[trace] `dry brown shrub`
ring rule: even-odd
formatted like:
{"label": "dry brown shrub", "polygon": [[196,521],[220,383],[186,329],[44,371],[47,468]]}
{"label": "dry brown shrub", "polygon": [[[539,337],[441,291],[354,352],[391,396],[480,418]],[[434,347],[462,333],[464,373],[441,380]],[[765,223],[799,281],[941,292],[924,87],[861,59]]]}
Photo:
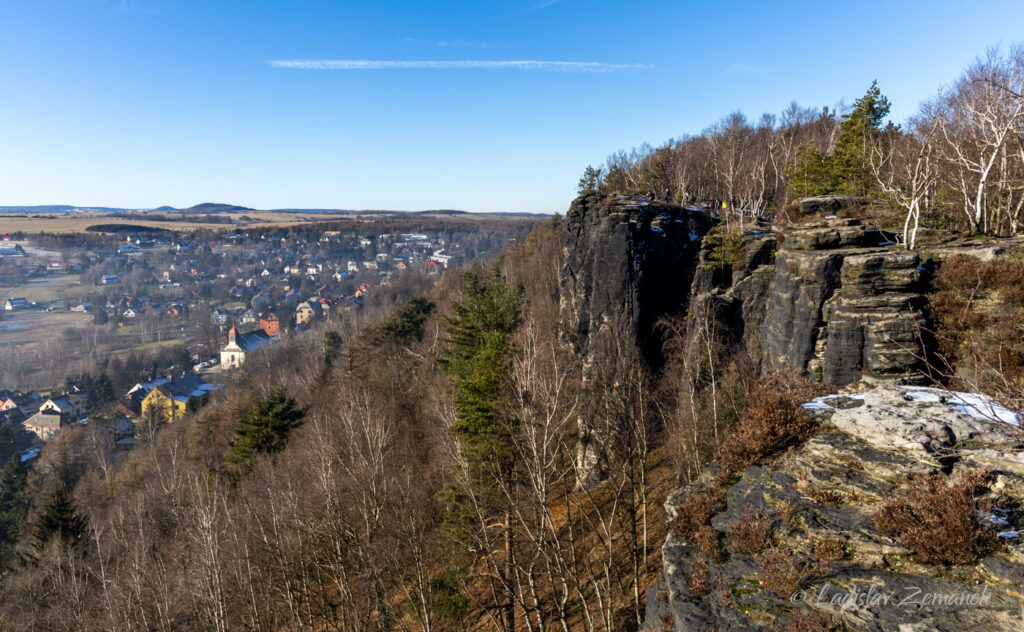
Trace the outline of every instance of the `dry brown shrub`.
{"label": "dry brown shrub", "polygon": [[693,538],[702,527],[709,525],[712,517],[725,508],[724,492],[719,486],[702,490],[691,490],[677,505],[676,516],[671,525],[672,530],[675,535],[685,540]]}
{"label": "dry brown shrub", "polygon": [[930,564],[969,564],[995,550],[1000,544],[993,531],[979,522],[979,513],[986,514],[992,510],[991,502],[978,497],[989,472],[981,471],[964,474],[952,485],[946,485],[946,476],[934,474],[911,481],[898,496],[885,501],[872,515],[880,532],[896,539],[909,548],[923,561]]}
{"label": "dry brown shrub", "polygon": [[795,502],[788,500],[783,500],[775,510],[775,513],[785,525],[793,529],[797,529],[801,526],[799,522],[799,516],[797,512],[798,506]]}
{"label": "dry brown shrub", "polygon": [[1005,378],[1013,384],[1024,378],[1024,262],[1004,260],[982,261],[966,256],[955,256],[944,262],[935,275],[933,292],[928,295],[928,309],[934,324],[939,351],[950,366],[974,385],[986,384],[994,376],[999,383]]}
{"label": "dry brown shrub", "polygon": [[798,590],[807,584],[810,579],[824,572],[826,566],[820,563],[800,557],[792,550],[785,547],[776,546],[767,549],[755,555],[754,560],[761,571],[760,580],[762,585],[771,592],[780,597],[789,598]]}
{"label": "dry brown shrub", "polygon": [[846,542],[841,539],[835,538],[821,540],[814,542],[813,547],[814,555],[820,560],[831,562],[842,560],[849,556],[849,551]]}
{"label": "dry brown shrub", "polygon": [[698,528],[694,535],[693,540],[694,544],[700,549],[702,558],[712,562],[721,561],[725,556],[725,552],[722,548],[717,532],[709,525],[703,525]]}
{"label": "dry brown shrub", "polygon": [[759,382],[750,395],[749,403],[741,422],[737,424],[723,442],[719,454],[724,476],[729,476],[753,465],[762,463],[784,450],[805,440],[815,427],[815,420],[800,406],[822,392],[823,388],[807,379],[794,380],[779,373],[774,373]]}
{"label": "dry brown shrub", "polygon": [[762,552],[772,544],[772,520],[771,515],[749,505],[739,516],[739,520],[729,534],[729,542],[737,553],[745,555],[752,555]]}
{"label": "dry brown shrub", "polygon": [[711,593],[711,581],[709,569],[707,565],[702,559],[700,559],[691,567],[687,583],[688,589],[693,593],[699,595],[706,595]]}

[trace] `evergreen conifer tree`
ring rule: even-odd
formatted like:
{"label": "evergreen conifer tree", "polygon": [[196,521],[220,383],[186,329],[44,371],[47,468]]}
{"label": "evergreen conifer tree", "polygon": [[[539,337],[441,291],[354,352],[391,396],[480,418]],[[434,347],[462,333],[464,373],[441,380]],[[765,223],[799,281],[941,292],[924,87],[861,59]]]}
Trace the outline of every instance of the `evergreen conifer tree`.
{"label": "evergreen conifer tree", "polygon": [[871,169],[869,155],[872,142],[882,130],[882,123],[891,108],[889,102],[879,89],[874,81],[867,92],[855,102],[852,111],[843,117],[835,144],[831,153],[824,155],[809,142],[797,148],[787,168],[787,173],[790,178],[789,193],[793,199],[822,195],[841,194],[862,196],[871,194],[876,189]]}
{"label": "evergreen conifer tree", "polygon": [[11,459],[0,472],[0,571],[11,567],[14,560],[14,546],[21,534],[28,507],[28,501],[25,491],[27,468],[21,460],[20,453],[16,452]]}
{"label": "evergreen conifer tree", "polygon": [[85,534],[86,522],[84,518],[78,514],[72,502],[65,492],[63,488],[59,487],[53,491],[36,524],[33,536],[34,549],[41,553],[50,541],[58,537],[70,546],[76,546]]}
{"label": "evergreen conifer tree", "polygon": [[275,454],[284,449],[291,431],[300,425],[304,411],[298,407],[295,400],[288,396],[284,387],[279,387],[255,403],[247,412],[245,417],[234,432],[234,438],[226,461],[244,473],[250,470],[254,459],[261,454]]}
{"label": "evergreen conifer tree", "polygon": [[869,157],[871,143],[881,130],[883,121],[890,111],[889,99],[882,95],[875,80],[866,93],[854,103],[852,111],[846,116],[841,124],[834,150],[829,157],[829,165],[837,186],[837,193],[853,195],[867,195],[876,188],[871,171]]}
{"label": "evergreen conifer tree", "polygon": [[[484,280],[472,271],[466,274],[463,290],[464,301],[452,305],[453,315],[444,319],[444,328],[449,337],[443,341],[439,364],[451,379],[455,389],[455,420],[448,430],[461,446],[465,467],[459,485],[446,491],[443,496],[446,506],[444,525],[453,545],[469,552],[472,548],[471,539],[466,537],[470,529],[478,525],[476,512],[482,512],[487,523],[502,530],[495,538],[504,541],[506,567],[499,572],[510,578],[513,546],[508,491],[512,486],[515,466],[511,441],[514,424],[507,411],[506,396],[513,347],[512,336],[519,324],[523,292],[507,282],[496,265]],[[514,595],[506,594],[499,605],[505,630],[514,630]]]}

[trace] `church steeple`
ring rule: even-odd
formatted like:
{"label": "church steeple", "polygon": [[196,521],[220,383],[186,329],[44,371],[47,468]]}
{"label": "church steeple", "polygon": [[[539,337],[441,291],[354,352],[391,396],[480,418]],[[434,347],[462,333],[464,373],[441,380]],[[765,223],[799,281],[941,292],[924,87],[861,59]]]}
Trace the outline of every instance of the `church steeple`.
{"label": "church steeple", "polygon": [[237,333],[234,321],[232,321],[232,324],[228,332],[228,344],[232,346],[236,346],[236,335]]}

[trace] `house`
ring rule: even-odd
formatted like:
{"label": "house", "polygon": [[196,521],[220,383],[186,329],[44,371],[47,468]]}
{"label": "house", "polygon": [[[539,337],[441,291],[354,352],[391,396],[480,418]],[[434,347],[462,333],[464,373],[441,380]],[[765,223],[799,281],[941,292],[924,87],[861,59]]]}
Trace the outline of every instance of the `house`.
{"label": "house", "polygon": [[[137,384],[125,398],[139,401],[139,415],[142,419],[166,422],[172,422],[182,417],[191,407],[196,408],[204,403],[208,398],[208,393],[217,389],[217,385],[206,383],[201,376],[191,373],[184,373],[180,376],[172,378],[159,378],[148,383]],[[130,405],[126,404],[125,408],[132,409]]]}
{"label": "house", "polygon": [[51,411],[40,411],[27,418],[22,424],[27,431],[35,433],[38,437],[44,441],[48,441],[54,437],[62,427],[68,425],[67,419],[59,413]]}
{"label": "house", "polygon": [[109,274],[101,276],[101,284],[106,285],[119,284],[120,280],[117,274]]}
{"label": "house", "polygon": [[257,323],[258,319],[256,313],[253,309],[247,309],[243,311],[238,320],[239,323],[245,325],[253,325]]}
{"label": "house", "polygon": [[245,362],[247,354],[270,344],[275,340],[262,329],[244,333],[238,333],[234,325],[228,330],[228,342],[221,350],[220,354],[221,362],[221,368],[225,370],[241,367]]}
{"label": "house", "polygon": [[44,400],[39,393],[35,391],[27,393],[16,393],[11,395],[0,403],[0,411],[19,410],[27,417],[38,411]]}
{"label": "house", "polygon": [[6,302],[4,308],[7,311],[12,311],[26,309],[30,306],[26,298],[9,298]]}
{"label": "house", "polygon": [[351,273],[355,273],[359,271],[359,264],[354,261],[347,261],[347,271]]}
{"label": "house", "polygon": [[260,328],[270,337],[276,337],[279,333],[279,320],[276,314],[272,309],[268,309],[260,315]]}
{"label": "house", "polygon": [[321,315],[321,308],[319,302],[314,300],[308,300],[301,303],[296,307],[295,316],[297,325],[303,325],[313,321]]}
{"label": "house", "polygon": [[226,324],[230,318],[230,312],[223,308],[217,308],[211,313],[211,318],[213,323],[218,325],[222,325]]}
{"label": "house", "polygon": [[60,397],[47,399],[39,408],[39,412],[50,412],[59,414],[64,416],[68,419],[75,421],[80,419],[85,416],[86,410],[86,398],[84,394],[80,393],[70,393]]}
{"label": "house", "polygon": [[89,313],[94,311],[94,304],[87,302],[82,302],[70,308],[70,311],[74,312],[85,313]]}

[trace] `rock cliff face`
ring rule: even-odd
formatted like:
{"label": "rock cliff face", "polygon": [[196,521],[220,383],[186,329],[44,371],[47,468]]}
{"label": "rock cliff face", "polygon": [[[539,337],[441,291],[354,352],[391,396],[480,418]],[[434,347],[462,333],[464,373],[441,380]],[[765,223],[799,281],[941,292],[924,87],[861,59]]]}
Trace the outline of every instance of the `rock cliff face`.
{"label": "rock cliff face", "polygon": [[638,344],[651,361],[656,364],[660,353],[653,329],[656,321],[666,314],[684,311],[690,294],[695,263],[701,240],[712,223],[706,215],[676,206],[654,202],[643,196],[619,196],[605,199],[594,196],[575,200],[566,216],[566,231],[563,241],[564,264],[560,279],[560,315],[565,339],[575,347],[586,366],[604,335],[626,336]]}
{"label": "rock cliff face", "polygon": [[[715,223],[708,215],[635,197],[577,199],[567,215],[560,302],[564,338],[579,351],[585,378],[593,372],[591,362],[608,342],[637,344],[655,369],[661,360],[653,325],[662,315],[686,313],[688,345],[712,322],[724,341],[747,349],[765,371],[781,368],[864,393],[828,398],[814,408],[822,420],[816,435],[772,464],[749,468],[725,487],[725,506],[712,517],[711,526],[726,552],[705,566],[705,579],[695,582],[700,544],[671,534],[663,547],[663,575],[649,591],[645,629],[658,630],[793,630],[1024,630],[1024,549],[1011,532],[1024,530],[1024,439],[1018,430],[920,386],[923,330],[928,328],[924,301],[935,266],[953,255],[968,255],[984,261],[1003,256],[1005,247],[1024,248],[1024,240],[957,242],[931,234],[914,254],[889,243],[885,235],[849,219],[812,220],[791,226],[780,236],[760,226],[746,233],[739,247],[706,237]],[[990,488],[1001,511],[994,515],[1006,533],[1004,548],[973,565],[946,567],[924,564],[898,541],[878,531],[871,512],[912,476],[939,472],[950,477],[984,469],[995,473]],[[749,521],[754,511],[766,516],[771,542],[789,552],[775,571],[800,575],[800,594],[784,595],[766,579],[765,561],[731,544],[731,534]],[[587,486],[601,481],[602,430],[593,419],[580,419],[579,454]],[[670,496],[665,507],[671,518],[689,487]],[[717,475],[713,463],[697,486],[710,485]],[[825,200],[829,207],[860,204],[862,200]]]}
{"label": "rock cliff face", "polygon": [[777,254],[762,338],[765,368],[788,368],[840,386],[866,379],[879,380],[914,381],[919,374],[919,325],[923,325],[922,268],[917,254],[884,246],[884,236],[879,231],[866,229],[854,219],[806,223],[786,232],[784,246]]}
{"label": "rock cliff face", "polygon": [[[930,388],[881,386],[866,393],[820,400],[814,405],[827,423],[804,445],[771,466],[749,468],[725,492],[725,508],[711,519],[712,530],[725,546],[725,554],[707,566],[707,583],[702,586],[692,582],[701,548],[695,542],[670,534],[663,548],[663,578],[648,594],[646,629],[686,631],[711,630],[778,630],[799,620],[819,626],[790,629],[899,630],[1023,630],[1024,550],[1017,532],[1024,530],[1024,516],[1017,503],[1024,495],[1024,458],[1019,437],[1004,411],[990,411],[967,396],[963,402]],[[994,473],[995,510],[978,518],[992,521],[1005,546],[973,565],[948,567],[922,564],[899,542],[879,532],[871,512],[911,476],[946,471],[951,478],[984,468]],[[766,517],[771,546],[781,546],[790,551],[778,568],[768,567],[756,552],[740,548],[734,535],[754,514]],[[805,575],[779,595],[780,574],[801,572]],[[669,498],[665,508],[672,517],[686,488]]]}
{"label": "rock cliff face", "polygon": [[[591,367],[595,356],[621,348],[617,343],[636,344],[652,367],[660,363],[660,344],[654,328],[658,319],[669,314],[685,312],[700,241],[712,223],[706,215],[676,206],[657,203],[644,196],[595,197],[576,199],[566,216],[566,231],[563,243],[563,266],[560,278],[560,320],[563,326],[563,337],[576,351],[582,362],[584,382],[591,378]],[[589,486],[602,480],[607,428],[595,426],[592,419],[580,418],[579,423],[578,457],[581,471],[580,485]]]}

